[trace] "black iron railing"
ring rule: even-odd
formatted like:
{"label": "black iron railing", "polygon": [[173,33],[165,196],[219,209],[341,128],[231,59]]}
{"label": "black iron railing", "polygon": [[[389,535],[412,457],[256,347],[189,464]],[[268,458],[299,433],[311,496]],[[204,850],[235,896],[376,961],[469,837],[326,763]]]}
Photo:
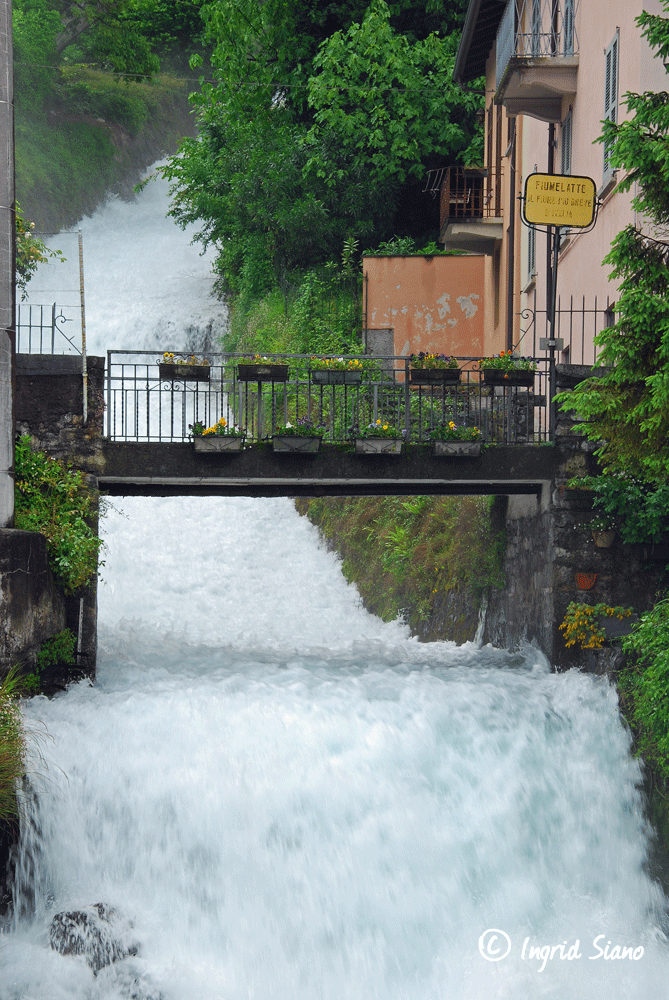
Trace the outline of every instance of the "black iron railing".
{"label": "black iron railing", "polygon": [[324,381],[329,377],[314,369],[307,355],[273,355],[263,363],[287,366],[287,370],[248,380],[248,371],[240,370],[240,363],[253,364],[252,360],[228,354],[207,356],[209,364],[198,371],[177,363],[188,358],[177,353],[169,368],[162,367],[162,359],[140,351],[109,351],[106,381],[107,435],[116,441],[177,442],[189,440],[195,422],[209,428],[223,418],[228,426],[244,430],[248,444],[267,439],[279,425],[307,421],[323,429],[326,443],[345,444],[364,428],[381,420],[409,443],[428,442],[431,429],[444,422],[479,427],[486,443],[511,444],[544,443],[548,438],[548,365],[545,356],[538,360],[536,374],[529,385],[488,385],[478,367],[479,358],[459,358],[461,372],[458,384],[437,383],[417,384],[407,357],[358,358],[361,370],[356,381]]}
{"label": "black iron railing", "polygon": [[576,26],[579,0],[509,0],[497,34],[496,49],[496,86],[499,87],[511,58],[545,58],[570,57],[578,54],[579,47]]}
{"label": "black iron railing", "polygon": [[[16,353],[33,354],[81,354],[81,337],[78,320],[78,309],[59,306],[55,303],[50,305],[19,303],[16,312]],[[67,324],[74,324],[69,329]]]}

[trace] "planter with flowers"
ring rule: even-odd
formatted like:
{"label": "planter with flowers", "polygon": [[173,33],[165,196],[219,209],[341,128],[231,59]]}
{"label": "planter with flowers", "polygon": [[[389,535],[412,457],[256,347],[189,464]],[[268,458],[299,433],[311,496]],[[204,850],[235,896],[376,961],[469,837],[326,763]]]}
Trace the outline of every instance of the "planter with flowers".
{"label": "planter with flowers", "polygon": [[508,387],[512,386],[529,388],[534,386],[536,367],[536,362],[531,358],[525,358],[514,355],[512,351],[503,352],[498,355],[480,360],[478,367],[483,373],[483,380],[485,385]]}
{"label": "planter with flowers", "polygon": [[565,617],[559,629],[564,632],[565,647],[571,647],[578,644],[582,650],[602,648],[604,642],[619,638],[630,633],[638,620],[632,608],[614,607],[601,603],[593,605],[572,601],[568,606]]}
{"label": "planter with flowers", "polygon": [[355,437],[355,445],[356,453],[362,454],[385,455],[397,455],[401,454],[403,438],[392,425],[382,419],[378,419],[357,433]]}
{"label": "planter with flowers", "polygon": [[433,443],[433,452],[435,456],[448,457],[479,457],[481,449],[481,432],[476,426],[470,426],[458,425],[452,420],[433,429],[430,433],[430,438]]}
{"label": "planter with flowers", "polygon": [[204,358],[200,359],[193,355],[176,355],[171,352],[165,352],[162,359],[159,363],[159,379],[170,381],[199,381],[208,382],[210,378],[210,362]]}
{"label": "planter with flowers", "polygon": [[235,427],[230,427],[222,416],[215,425],[207,428],[198,420],[190,426],[194,451],[206,453],[239,452],[243,449],[245,440],[245,432]]}
{"label": "planter with flowers", "polygon": [[319,451],[322,439],[325,432],[324,428],[313,424],[307,416],[296,419],[295,424],[287,423],[278,427],[272,437],[273,447],[274,452],[283,453],[315,454]]}
{"label": "planter with flowers", "polygon": [[587,526],[591,531],[594,542],[597,547],[607,549],[612,547],[615,539],[617,529],[615,519],[605,514],[598,514],[593,519],[588,522]]}
{"label": "planter with flowers", "polygon": [[415,385],[457,385],[460,381],[460,369],[457,359],[443,354],[427,354],[421,351],[418,355],[410,355],[410,382]]}
{"label": "planter with flowers", "polygon": [[312,383],[319,385],[331,385],[356,384],[362,381],[363,363],[360,359],[354,358],[350,359],[333,357],[325,358],[311,357],[310,362],[310,371]]}
{"label": "planter with flowers", "polygon": [[277,363],[263,356],[257,355],[248,360],[240,361],[237,366],[237,382],[287,382],[289,365]]}

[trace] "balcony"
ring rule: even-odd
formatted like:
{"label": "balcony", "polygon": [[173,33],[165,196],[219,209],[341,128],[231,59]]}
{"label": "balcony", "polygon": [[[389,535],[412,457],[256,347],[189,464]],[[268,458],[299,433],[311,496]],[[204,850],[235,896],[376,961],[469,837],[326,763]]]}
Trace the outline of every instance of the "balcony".
{"label": "balcony", "polygon": [[579,0],[509,0],[497,34],[496,45],[496,102],[503,104],[510,116],[524,114],[542,121],[557,123],[562,121],[562,102],[565,97],[573,99],[576,92],[578,64],[578,40],[576,30],[576,18]]}
{"label": "balcony", "polygon": [[430,171],[426,190],[440,197],[440,240],[447,249],[490,255],[501,245],[503,234],[501,171],[492,169],[475,169],[456,166],[451,166]]}

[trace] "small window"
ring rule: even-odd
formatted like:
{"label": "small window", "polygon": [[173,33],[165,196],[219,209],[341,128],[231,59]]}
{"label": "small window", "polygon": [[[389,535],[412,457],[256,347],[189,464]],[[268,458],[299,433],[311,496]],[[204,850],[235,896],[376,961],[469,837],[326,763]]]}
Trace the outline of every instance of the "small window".
{"label": "small window", "polygon": [[[618,112],[618,80],[619,58],[619,36],[617,32],[614,38],[606,50],[605,55],[605,78],[604,117],[606,121],[617,122]],[[611,144],[605,142],[604,147],[603,180],[605,185],[616,174],[610,164]]]}

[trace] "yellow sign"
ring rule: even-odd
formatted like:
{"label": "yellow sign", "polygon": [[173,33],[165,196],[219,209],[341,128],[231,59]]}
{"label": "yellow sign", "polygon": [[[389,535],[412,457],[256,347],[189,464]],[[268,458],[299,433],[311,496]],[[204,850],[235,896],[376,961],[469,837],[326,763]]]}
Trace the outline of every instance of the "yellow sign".
{"label": "yellow sign", "polygon": [[596,191],[595,182],[589,177],[535,173],[528,176],[525,184],[524,207],[525,221],[530,224],[572,228],[587,228],[594,221],[596,205]]}

